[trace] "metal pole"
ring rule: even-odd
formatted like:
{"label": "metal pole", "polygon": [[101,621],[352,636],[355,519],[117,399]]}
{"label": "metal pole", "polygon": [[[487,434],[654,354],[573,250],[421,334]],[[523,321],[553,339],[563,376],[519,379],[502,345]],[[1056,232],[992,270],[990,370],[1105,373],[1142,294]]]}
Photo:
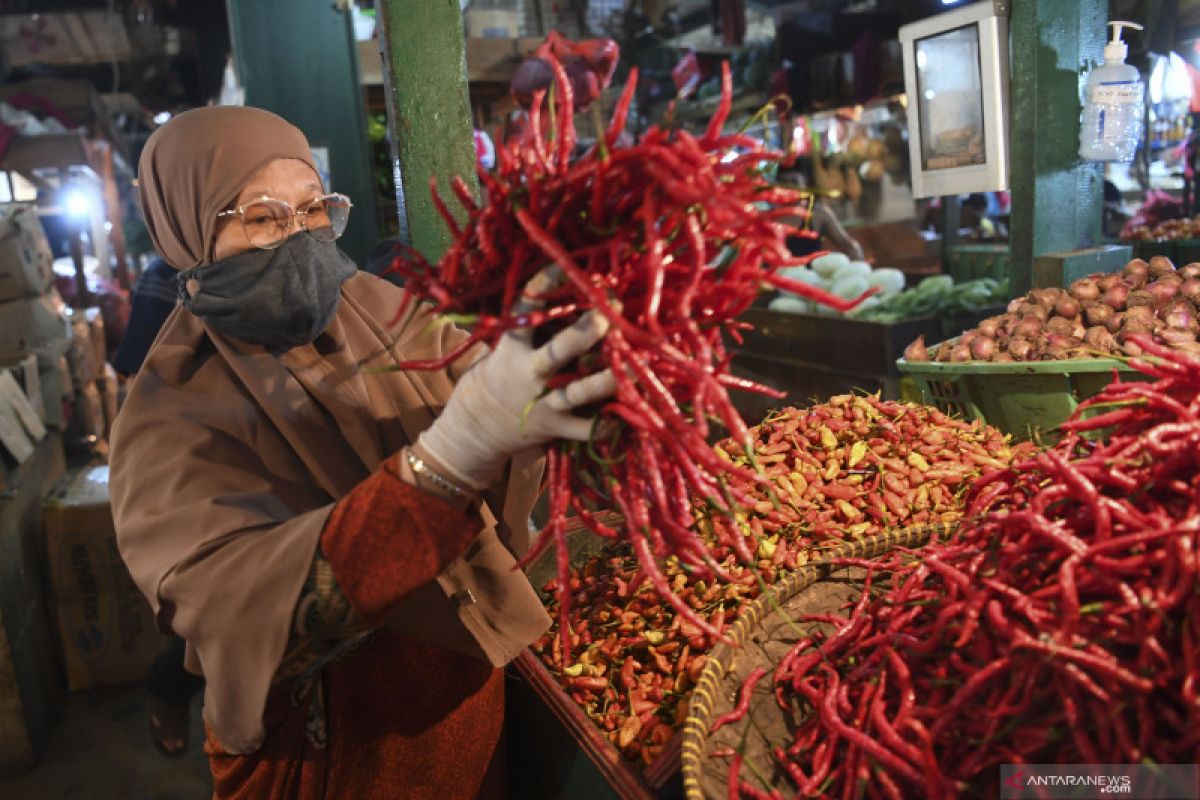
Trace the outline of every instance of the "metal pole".
{"label": "metal pole", "polygon": [[[455,176],[461,177],[478,197],[475,169],[476,159],[468,93],[463,22],[459,0],[376,0],[376,17],[380,30],[389,123],[398,172],[397,195],[412,245],[432,261],[437,259],[450,243],[450,233],[436,211],[430,195],[430,179],[435,177],[440,190],[449,198],[449,182]],[[448,200],[450,208],[458,204]]]}
{"label": "metal pole", "polygon": [[547,32],[542,5],[542,0],[526,0],[533,4],[535,13],[537,32],[538,36],[545,36]]}

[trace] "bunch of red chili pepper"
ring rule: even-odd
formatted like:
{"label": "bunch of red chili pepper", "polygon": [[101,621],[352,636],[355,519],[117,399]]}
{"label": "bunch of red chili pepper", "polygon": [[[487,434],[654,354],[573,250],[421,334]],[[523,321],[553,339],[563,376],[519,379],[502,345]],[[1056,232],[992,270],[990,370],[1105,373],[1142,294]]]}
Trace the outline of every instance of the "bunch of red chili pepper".
{"label": "bunch of red chili pepper", "polygon": [[[949,418],[935,408],[844,394],[808,409],[781,409],[750,430],[757,462],[774,483],[776,504],[763,488],[752,489],[755,502],[737,513],[736,526],[716,535],[713,527],[727,524],[723,515],[700,515],[697,526],[729,581],[707,581],[684,569],[678,559],[668,559],[665,576],[674,593],[715,629],[723,631],[766,584],[820,556],[824,548],[905,525],[957,521],[961,515],[967,486],[986,469],[1000,468],[1034,451],[1030,445],[1014,445],[994,428]],[[716,638],[680,617],[652,586],[626,544],[616,546],[572,571],[567,587],[571,595],[570,626],[579,648],[565,655],[555,630],[533,646],[567,691],[626,757],[649,764],[685,718],[689,696]],[[733,461],[747,460],[728,439],[714,448],[720,457]],[[739,553],[730,542],[736,538],[747,552]]]}
{"label": "bunch of red chili pepper", "polygon": [[[737,335],[736,317],[750,306],[763,286],[779,286],[843,310],[855,305],[779,275],[777,269],[799,263],[786,248],[786,237],[797,232],[778,220],[804,211],[799,193],[773,186],[764,175],[763,166],[781,157],[748,136],[722,133],[731,105],[732,82],[726,64],[720,105],[703,136],[667,127],[651,127],[634,146],[616,148],[635,91],[636,75],[630,77],[608,128],[589,152],[573,161],[576,139],[571,84],[558,61],[546,55],[557,77],[551,94],[535,92],[526,139],[500,149],[497,173],[479,172],[488,203],[476,204],[461,179],[451,184],[468,217],[462,226],[433,192],[455,240],[436,266],[411,253],[393,267],[406,279],[407,296],[432,301],[437,311],[474,317],[472,336],[439,361],[404,364],[404,368],[441,368],[479,341],[493,342],[513,328],[568,323],[589,310],[604,315],[612,325],[596,357],[582,359],[550,388],[611,366],[618,383],[617,395],[600,410],[611,432],[584,445],[562,444],[548,453],[549,520],[530,559],[552,544],[558,546],[562,633],[567,650],[569,595],[564,521],[573,512],[601,536],[628,539],[648,579],[681,616],[710,635],[720,634],[672,591],[660,565],[671,554],[700,576],[720,576],[710,546],[692,528],[694,505],[704,503],[730,516],[751,500],[748,488],[767,481],[751,468],[733,468],[709,448],[710,422],[720,424],[749,453],[749,432],[728,398],[729,387],[771,391],[732,376],[722,335]],[[535,312],[519,302],[526,282],[550,264],[560,269],[565,283],[539,296]],[[620,532],[603,525],[594,514],[600,508],[619,511],[626,523]]]}
{"label": "bunch of red chili pepper", "polygon": [[[804,618],[819,625],[780,661],[773,678],[779,705],[804,717],[791,743],[775,750],[779,765],[803,795],[890,797],[950,797],[991,784],[1000,763],[1188,763],[1200,760],[1200,357],[1158,346],[1147,337],[1139,343],[1151,357],[1130,362],[1156,382],[1116,383],[1079,408],[1056,447],[1006,469],[990,472],[973,487],[968,510],[971,519],[954,539],[878,561],[853,564],[867,569],[867,586],[847,616],[821,615]],[[735,772],[730,774],[730,797],[770,795]]]}

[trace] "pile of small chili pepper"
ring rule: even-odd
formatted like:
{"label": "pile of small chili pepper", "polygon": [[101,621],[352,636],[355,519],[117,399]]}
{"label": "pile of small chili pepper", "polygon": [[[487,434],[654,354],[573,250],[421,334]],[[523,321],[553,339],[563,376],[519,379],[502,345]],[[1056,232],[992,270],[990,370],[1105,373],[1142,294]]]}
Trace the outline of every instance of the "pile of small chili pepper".
{"label": "pile of small chili pepper", "polygon": [[[992,471],[973,486],[966,521],[954,539],[871,562],[845,562],[867,569],[866,587],[847,615],[814,615],[800,619],[819,624],[776,665],[773,681],[778,704],[803,718],[792,741],[776,748],[777,767],[803,796],[947,797],[991,787],[1000,763],[1192,763],[1200,760],[1200,357],[1155,345],[1147,336],[1139,343],[1150,357],[1130,361],[1155,382],[1115,383],[1079,408],[1054,448],[1005,469]],[[730,773],[730,796],[776,796],[735,771]]]}
{"label": "pile of small chili pepper", "polygon": [[[766,482],[753,468],[732,468],[709,448],[710,424],[719,424],[750,453],[749,431],[727,396],[729,387],[773,392],[732,375],[723,335],[738,336],[737,315],[748,309],[763,286],[781,287],[842,310],[856,305],[777,274],[784,267],[808,261],[791,257],[785,239],[797,232],[779,220],[806,213],[799,193],[774,186],[764,175],[764,165],[781,158],[750,136],[722,133],[731,105],[732,80],[726,63],[719,107],[702,136],[664,126],[651,127],[635,145],[617,148],[636,86],[636,73],[629,79],[608,128],[589,152],[572,161],[576,140],[571,85],[558,61],[545,55],[556,75],[552,93],[535,92],[525,139],[500,149],[496,173],[480,171],[487,204],[476,204],[461,179],[452,186],[468,217],[461,226],[433,191],[454,241],[436,266],[411,252],[392,267],[406,279],[406,307],[413,297],[430,301],[438,312],[473,317],[472,334],[441,360],[400,365],[408,369],[444,367],[480,340],[492,343],[516,327],[567,324],[590,310],[603,315],[612,325],[598,352],[557,376],[548,389],[611,367],[619,387],[599,415],[610,423],[587,444],[565,443],[550,449],[547,470],[550,517],[529,559],[555,544],[564,588],[569,567],[563,523],[573,512],[601,536],[628,540],[648,579],[681,616],[711,635],[720,635],[671,590],[661,565],[672,554],[702,575],[718,575],[711,547],[691,527],[694,503],[703,502],[729,516],[750,500],[749,488]],[[551,264],[560,270],[565,282],[535,298],[521,298],[526,282]],[[618,511],[626,522],[619,532],[597,521],[596,510]],[[566,638],[570,596],[563,587],[560,592],[562,635]]]}
{"label": "pile of small chili pepper", "polygon": [[[772,565],[795,569],[779,531],[793,526],[804,533],[806,547],[816,540],[834,544],[846,538],[869,536],[890,528],[941,522],[956,522],[962,514],[962,497],[973,479],[992,469],[1001,469],[1035,451],[1031,444],[1013,444],[1007,436],[977,420],[969,423],[951,418],[933,407],[882,400],[874,396],[841,395],[806,410],[787,409],[770,416],[755,431],[754,461],[773,484],[779,503],[760,493],[755,504],[733,520],[717,515],[699,522],[703,529],[711,524],[722,541],[733,538],[733,525],[774,549]],[[739,454],[732,439],[717,444],[717,453],[737,466],[748,466],[750,458]]]}
{"label": "pile of small chili pepper", "polygon": [[[955,522],[961,515],[968,484],[987,470],[1002,467],[1033,452],[1031,445],[1015,445],[992,427],[950,419],[935,408],[882,400],[874,396],[843,395],[807,409],[787,408],[774,413],[750,430],[758,463],[774,483],[778,508],[763,488],[755,490],[754,502],[737,513],[737,534],[730,528],[717,538],[713,526],[724,524],[724,517],[698,511],[698,528],[729,580],[713,582],[685,568],[678,559],[668,559],[665,575],[672,590],[715,630],[723,630],[736,619],[744,604],[786,573],[820,557],[822,549],[887,529],[929,522]],[[570,622],[575,649],[565,658],[560,638],[554,629],[533,647],[571,696],[626,757],[650,763],[685,719],[689,696],[716,638],[679,616],[648,580],[627,545],[616,545],[572,571],[567,586],[571,596]],[[738,461],[733,444],[727,440],[714,447],[721,457]],[[728,542],[736,536],[751,557],[740,556]],[[556,592],[557,578],[546,590]]]}

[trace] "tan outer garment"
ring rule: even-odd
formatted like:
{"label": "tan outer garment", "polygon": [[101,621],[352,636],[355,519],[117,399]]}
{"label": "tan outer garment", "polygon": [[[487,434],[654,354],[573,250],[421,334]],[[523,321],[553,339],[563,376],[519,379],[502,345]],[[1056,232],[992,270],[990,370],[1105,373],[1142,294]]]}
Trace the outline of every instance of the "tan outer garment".
{"label": "tan outer garment", "polygon": [[150,136],[139,159],[139,197],[149,234],[158,253],[176,269],[187,269],[212,262],[218,213],[229,208],[255,172],[270,161],[290,157],[304,162],[317,173],[306,138],[300,130],[272,112],[250,107],[214,106],[189,110],[176,116]]}
{"label": "tan outer garment", "polygon": [[[261,713],[287,640],[292,613],[331,506],[430,423],[452,389],[455,371],[366,373],[356,366],[363,359],[368,368],[393,363],[395,358],[434,358],[464,334],[417,311],[386,332],[381,323],[398,307],[401,291],[383,281],[361,272],[345,284],[336,320],[319,340],[278,357],[259,347],[224,339],[180,307],[170,317],[133,385],[113,432],[111,488],[118,543],[133,576],[154,607],[159,622],[188,641],[188,667],[206,676],[205,719],[228,752],[251,753],[262,741]],[[438,579],[444,595],[468,587],[477,602],[459,609],[458,616],[484,656],[499,666],[547,630],[550,622],[527,579],[512,569],[513,559],[487,530],[480,542]],[[541,465],[525,458],[519,480],[511,480],[500,535],[518,551],[527,544],[527,522]],[[421,636],[421,620],[447,616],[405,602],[409,623],[395,626]],[[434,642],[462,650],[452,638]]]}

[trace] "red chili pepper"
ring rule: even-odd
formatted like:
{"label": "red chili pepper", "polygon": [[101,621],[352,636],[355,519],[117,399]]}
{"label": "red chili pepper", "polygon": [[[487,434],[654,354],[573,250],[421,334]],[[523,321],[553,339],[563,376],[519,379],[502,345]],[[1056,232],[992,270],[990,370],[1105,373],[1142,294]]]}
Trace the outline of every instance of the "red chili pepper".
{"label": "red chili pepper", "polygon": [[753,691],[757,684],[768,672],[763,668],[759,667],[751,671],[740,689],[738,702],[734,709],[719,717],[715,720],[710,728],[710,734],[727,724],[737,722],[745,716],[749,709]]}

